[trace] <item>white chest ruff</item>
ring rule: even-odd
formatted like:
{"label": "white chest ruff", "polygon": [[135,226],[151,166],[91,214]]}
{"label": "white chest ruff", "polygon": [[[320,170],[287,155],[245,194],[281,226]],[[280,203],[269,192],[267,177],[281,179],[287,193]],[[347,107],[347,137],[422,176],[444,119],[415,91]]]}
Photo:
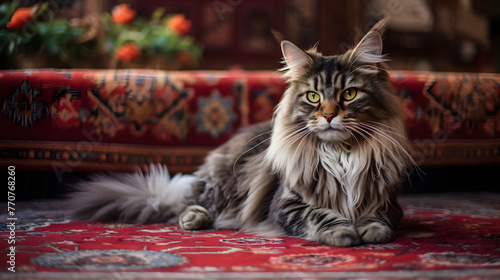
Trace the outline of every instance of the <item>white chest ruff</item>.
{"label": "white chest ruff", "polygon": [[355,210],[356,206],[362,197],[363,182],[368,168],[370,155],[365,153],[361,150],[349,150],[340,144],[333,144],[321,143],[318,148],[318,155],[320,164],[326,173],[326,179],[323,186],[316,186],[319,188],[326,188],[328,193],[327,195],[333,205],[348,218],[355,220]]}

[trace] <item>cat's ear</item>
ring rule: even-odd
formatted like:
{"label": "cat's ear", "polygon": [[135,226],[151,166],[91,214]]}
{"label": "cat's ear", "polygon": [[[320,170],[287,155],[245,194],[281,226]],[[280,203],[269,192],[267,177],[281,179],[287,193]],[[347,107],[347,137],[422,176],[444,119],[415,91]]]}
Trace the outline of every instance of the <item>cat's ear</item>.
{"label": "cat's ear", "polygon": [[285,76],[292,78],[290,79],[295,79],[300,77],[307,71],[307,67],[313,63],[312,58],[305,52],[294,44],[289,41],[285,40],[281,42],[281,46],[284,60],[286,66],[280,70],[286,70]]}
{"label": "cat's ear", "polygon": [[362,39],[358,44],[352,51],[349,57],[349,61],[352,63],[366,65],[376,65],[387,60],[383,54],[382,56],[383,46],[382,37],[385,32],[389,18],[384,18],[374,25],[370,30]]}
{"label": "cat's ear", "polygon": [[380,33],[373,31],[369,31],[352,51],[349,57],[349,62],[357,64],[361,64],[374,65],[386,61],[386,60],[382,54],[383,45],[382,40]]}

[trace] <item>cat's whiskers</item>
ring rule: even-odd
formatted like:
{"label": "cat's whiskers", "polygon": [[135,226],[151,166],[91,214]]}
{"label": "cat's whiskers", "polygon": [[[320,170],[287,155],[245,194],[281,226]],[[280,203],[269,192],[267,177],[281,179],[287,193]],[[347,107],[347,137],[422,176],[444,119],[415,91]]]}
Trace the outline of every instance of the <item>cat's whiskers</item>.
{"label": "cat's whiskers", "polygon": [[[364,121],[360,123],[371,128],[377,128],[385,132],[398,136],[402,138],[406,138],[407,137],[403,135],[394,131],[393,132],[393,127],[390,126],[380,122],[372,121]],[[382,126],[384,127],[381,127]]]}
{"label": "cat's whiskers", "polygon": [[[339,123],[338,125],[340,126],[340,130],[343,131],[347,132],[350,136],[355,139],[358,145],[360,144],[360,143],[356,137],[355,137],[353,133],[348,130],[345,124]],[[352,149],[352,141],[350,141],[351,137],[349,137],[349,139],[341,141],[341,143],[346,144],[344,145],[349,145],[351,148],[351,150],[348,150],[346,147],[342,146],[341,146],[348,154]]]}
{"label": "cat's whiskers", "polygon": [[[356,138],[358,137],[355,137],[354,133],[352,133],[348,128],[347,130],[346,126],[341,124],[342,128],[351,136],[349,139],[354,138],[354,141],[355,139],[359,147],[360,143],[358,139]],[[347,143],[352,146],[352,140],[351,143]]]}
{"label": "cat's whiskers", "polygon": [[[361,136],[366,140],[369,142],[370,142],[370,140],[366,138],[366,136],[362,133],[361,133],[355,129],[357,122],[348,122],[344,124],[344,126],[347,132],[356,140],[358,145],[360,145],[360,143],[358,139],[353,132],[355,132],[359,134]],[[371,144],[372,148],[376,148],[372,145]]]}
{"label": "cat's whiskers", "polygon": [[[289,135],[282,140],[286,140],[282,143],[281,143],[284,148],[288,149],[289,146],[291,146],[300,140],[300,141],[293,151],[294,156],[293,157],[295,158],[297,153],[302,151],[302,150],[301,146],[303,142],[312,132],[311,130],[304,126],[303,128],[298,131],[298,133],[294,133]],[[306,133],[303,132],[307,131],[306,132]]]}
{"label": "cat's whiskers", "polygon": [[[272,135],[268,137],[262,141],[256,144],[239,155],[236,159],[233,164],[233,174],[237,179],[236,170],[236,166],[241,158],[242,157],[247,153],[251,151],[265,142],[271,139]],[[283,139],[285,139],[291,137],[292,137],[306,129],[305,127],[300,127],[300,125],[296,125],[289,128],[284,132],[288,132],[287,133],[293,132]],[[266,132],[265,132],[253,137],[246,142],[246,144],[250,143],[250,142],[258,137],[268,133],[272,133],[273,131],[271,130]],[[258,158],[261,154],[265,152],[265,150],[263,150],[254,157],[246,162],[245,164],[249,163]]]}
{"label": "cat's whiskers", "polygon": [[[304,140],[307,139],[310,134],[312,134],[312,131],[310,130],[308,130],[306,134],[301,137],[302,138],[298,145],[297,144],[297,148],[294,152],[294,156],[297,152],[301,151],[301,146]],[[291,143],[290,145],[296,142],[298,139],[297,140]]]}
{"label": "cat's whiskers", "polygon": [[[355,128],[359,131],[362,131],[367,134],[366,135],[370,136],[370,138],[375,140],[379,142],[389,153],[395,162],[396,161],[400,166],[406,165],[402,163],[390,148],[382,141],[372,133],[366,128],[360,127],[362,126],[358,126]],[[378,132],[377,134],[379,134]],[[403,150],[404,152],[404,149]]]}
{"label": "cat's whiskers", "polygon": [[[360,131],[356,128],[354,126],[350,126],[349,129],[351,134],[356,138],[352,132],[354,132],[363,137],[369,144],[372,148],[374,150],[378,149],[377,148],[373,142],[370,139],[364,132]],[[357,139],[358,143],[360,142]]]}
{"label": "cat's whiskers", "polygon": [[[415,169],[420,178],[422,178],[423,177],[419,174],[422,173],[425,175],[425,173],[417,164],[413,159],[406,149],[399,143],[398,143],[396,139],[395,139],[386,133],[388,132],[392,132],[386,130],[379,127],[369,126],[365,123],[358,123],[358,128],[361,124],[366,130],[363,130],[366,133],[370,134],[373,138],[379,142],[384,146],[387,148],[387,146],[383,144],[380,140],[375,137],[370,133],[366,131],[367,130],[371,130],[371,131],[384,138],[391,142],[394,146],[396,148],[403,152],[407,157],[410,162],[415,168]],[[394,154],[388,148],[388,150],[396,161],[398,159],[394,158]],[[400,135],[400,134],[395,133],[395,134]],[[359,128],[362,129],[364,128]]]}
{"label": "cat's whiskers", "polygon": [[[357,133],[359,135],[364,138],[371,147],[373,151],[381,150],[380,149],[380,147],[376,147],[375,143],[370,140],[374,138],[374,136],[353,126],[351,126],[350,129]],[[380,173],[380,166],[377,166],[377,169]],[[390,154],[391,153],[393,158],[394,158],[394,154],[389,150]],[[379,140],[375,138],[377,140],[380,142]]]}
{"label": "cat's whiskers", "polygon": [[360,126],[367,129],[380,135],[395,145],[403,151],[408,156],[410,156],[407,152],[405,148],[399,143],[398,144],[397,140],[393,137],[388,134],[391,133],[401,137],[404,137],[399,134],[391,131],[387,129],[380,128],[372,125],[369,125],[365,123],[359,123]]}
{"label": "cat's whiskers", "polygon": [[[355,132],[366,140],[368,144],[372,147],[373,150],[376,150],[377,148],[374,143],[370,140],[370,138],[361,131],[356,130],[353,126],[344,126],[347,132],[357,141],[358,145],[360,145],[360,143],[356,136],[355,136],[353,132]],[[345,170],[347,171],[340,177],[343,178],[348,174],[349,170]]]}
{"label": "cat's whiskers", "polygon": [[269,130],[269,131],[261,133],[249,139],[246,143],[247,146],[252,140],[253,140],[257,138],[266,134],[272,133],[273,130]]}
{"label": "cat's whiskers", "polygon": [[371,125],[369,125],[365,123],[360,123],[361,126],[365,128],[373,131],[382,136],[388,140],[395,145],[399,147],[402,151],[406,153],[406,155],[410,157],[409,153],[407,153],[406,149],[393,137],[388,134],[391,133],[401,137],[403,137],[401,135],[390,130],[381,128]]}
{"label": "cat's whiskers", "polygon": [[[237,179],[236,171],[236,167],[237,163],[241,157],[245,155],[247,153],[254,149],[263,143],[271,139],[271,137],[269,137],[267,138],[253,146],[245,151],[237,157],[233,164],[233,174]],[[262,151],[253,158],[252,157],[252,161],[254,159],[262,153],[264,152]],[[250,159],[247,163],[251,161]],[[247,143],[248,145],[248,142]]]}
{"label": "cat's whiskers", "polygon": [[[413,158],[408,152],[401,144],[397,142],[397,140],[390,136],[388,133],[392,133],[398,136],[403,137],[402,135],[395,132],[388,130],[390,129],[385,129],[364,123],[359,123],[364,126],[366,127],[364,128],[370,129],[372,130],[392,143],[398,148],[407,156],[411,163],[415,168],[421,179],[420,171],[421,172],[425,175],[425,173],[418,165],[414,160]],[[383,126],[385,124],[379,123]]]}
{"label": "cat's whiskers", "polygon": [[304,126],[299,129],[294,131],[292,131],[294,132],[287,135],[287,136],[279,140],[281,145],[284,147],[287,147],[292,145],[303,137],[304,137],[303,131],[307,130],[309,129],[305,126]]}

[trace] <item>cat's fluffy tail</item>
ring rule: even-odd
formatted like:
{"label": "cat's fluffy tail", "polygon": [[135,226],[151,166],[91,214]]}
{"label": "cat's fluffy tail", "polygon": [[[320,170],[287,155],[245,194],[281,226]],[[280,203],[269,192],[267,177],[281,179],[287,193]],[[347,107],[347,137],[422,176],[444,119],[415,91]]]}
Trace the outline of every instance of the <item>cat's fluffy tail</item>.
{"label": "cat's fluffy tail", "polygon": [[166,167],[158,165],[151,165],[147,173],[139,171],[132,173],[118,173],[107,175],[94,175],[90,181],[79,183],[76,187],[77,191],[71,194],[68,204],[73,213],[74,218],[82,220],[105,221],[114,221],[128,223],[170,223],[177,222],[178,216],[190,202],[192,195],[191,184],[195,177],[191,175],[184,175],[178,174],[171,178]]}

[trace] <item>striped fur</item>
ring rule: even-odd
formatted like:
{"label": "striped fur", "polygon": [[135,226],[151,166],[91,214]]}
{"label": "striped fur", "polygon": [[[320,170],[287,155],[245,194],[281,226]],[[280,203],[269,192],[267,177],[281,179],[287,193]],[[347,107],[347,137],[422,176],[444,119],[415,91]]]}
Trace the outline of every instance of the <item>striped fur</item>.
{"label": "striped fur", "polygon": [[[189,201],[179,219],[182,228],[191,230],[202,229],[212,226],[218,228],[232,228],[265,235],[285,235],[298,237],[336,246],[353,246],[365,243],[387,243],[395,238],[395,229],[403,214],[396,199],[407,164],[411,162],[402,113],[387,73],[380,65],[386,58],[381,54],[383,22],[378,24],[351,50],[340,56],[323,56],[315,50],[303,51],[288,41],[281,42],[286,66],[282,69],[289,86],[276,109],[273,121],[245,128],[229,141],[209,154],[204,165],[197,171],[189,193],[181,201]],[[347,89],[356,89],[357,95],[350,101],[343,92]],[[314,102],[307,98],[309,91],[318,94],[320,98]]]}
{"label": "striped fur", "polygon": [[[402,113],[387,73],[379,64],[386,60],[382,54],[381,28],[380,24],[363,38],[355,48],[340,56],[325,57],[314,50],[303,51],[288,41],[282,43],[285,64],[284,76],[290,84],[275,112],[273,122],[248,129],[214,152],[197,174],[198,196],[205,198],[210,194],[219,194],[219,198],[203,199],[197,201],[215,214],[215,225],[235,228],[265,234],[274,233],[300,237],[331,245],[350,246],[366,243],[379,243],[388,242],[395,238],[394,230],[402,216],[402,211],[396,200],[407,164],[411,161]],[[358,90],[357,97],[348,103],[340,98],[343,90],[354,87]],[[321,94],[321,101],[315,104],[307,100],[306,94],[309,90]],[[329,123],[324,116],[327,112],[336,115]],[[229,207],[235,197],[237,202]]]}

